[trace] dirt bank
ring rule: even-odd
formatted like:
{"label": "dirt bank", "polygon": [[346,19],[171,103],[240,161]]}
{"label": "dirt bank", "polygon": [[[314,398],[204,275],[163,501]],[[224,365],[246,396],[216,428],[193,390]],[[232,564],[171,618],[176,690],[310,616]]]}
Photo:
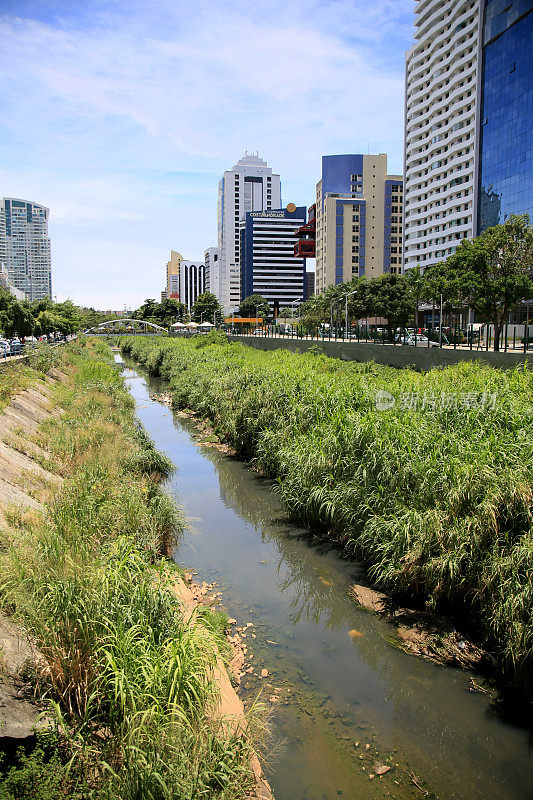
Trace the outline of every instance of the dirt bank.
{"label": "dirt bank", "polygon": [[[232,731],[241,731],[245,736],[247,724],[244,706],[231,682],[230,676],[224,664],[222,657],[218,653],[216,665],[213,670],[212,680],[218,685],[220,692],[219,701],[214,713],[214,718],[223,722],[229,726]],[[175,586],[175,593],[181,605],[183,617],[188,621],[202,604],[211,605],[216,602],[216,598],[209,594],[209,587],[205,585],[201,586],[193,581],[185,582],[180,579],[176,579]],[[271,789],[263,774],[258,757],[253,756],[251,763],[257,786],[257,800],[273,800]],[[232,657],[229,663],[229,668],[233,676],[238,676],[240,669],[244,662],[243,648],[237,644],[232,649]]]}
{"label": "dirt bank", "polygon": [[[49,455],[32,440],[41,423],[58,412],[50,402],[51,388],[65,377],[55,369],[44,380],[36,380],[35,386],[16,395],[0,415],[0,524],[7,538],[14,541],[17,535],[16,527],[11,527],[10,508],[15,507],[30,520],[32,514],[44,513],[44,505],[61,481],[60,477],[41,466]],[[0,682],[0,749],[10,750],[48,725],[41,717],[43,706],[35,701],[27,676],[41,660],[41,656],[23,629],[4,614],[0,614],[0,645],[1,659]]]}
{"label": "dirt bank", "polygon": [[384,617],[391,623],[392,629],[390,642],[410,654],[424,658],[440,664],[475,670],[495,669],[495,661],[490,654],[470,641],[451,625],[440,618],[428,612],[402,607],[386,595],[367,586],[353,585],[349,593],[359,605]]}

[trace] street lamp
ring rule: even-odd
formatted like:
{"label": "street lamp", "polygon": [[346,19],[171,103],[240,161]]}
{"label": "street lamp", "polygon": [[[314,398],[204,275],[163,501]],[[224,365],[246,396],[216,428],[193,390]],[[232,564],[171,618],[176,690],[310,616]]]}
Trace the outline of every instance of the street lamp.
{"label": "street lamp", "polygon": [[289,304],[291,307],[291,328],[295,327],[294,326],[294,307],[296,304],[300,304],[304,301],[301,298],[297,298]]}
{"label": "street lamp", "polygon": [[331,339],[331,333],[333,329],[333,308],[337,309],[337,308],[341,302],[342,304],[342,300],[331,300],[330,303],[330,329],[329,334]]}
{"label": "street lamp", "polygon": [[345,295],[345,320],[346,336],[348,333],[348,297],[357,294],[357,290],[355,290]]}

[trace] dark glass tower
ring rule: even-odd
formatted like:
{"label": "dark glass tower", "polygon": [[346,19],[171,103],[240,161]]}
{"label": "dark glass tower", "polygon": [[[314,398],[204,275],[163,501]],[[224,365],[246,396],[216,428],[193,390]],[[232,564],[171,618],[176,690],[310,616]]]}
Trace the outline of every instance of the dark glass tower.
{"label": "dark glass tower", "polygon": [[482,37],[482,64],[479,115],[479,155],[477,221],[477,235],[490,226],[504,222],[510,214],[528,213],[533,221],[533,0],[485,0]]}

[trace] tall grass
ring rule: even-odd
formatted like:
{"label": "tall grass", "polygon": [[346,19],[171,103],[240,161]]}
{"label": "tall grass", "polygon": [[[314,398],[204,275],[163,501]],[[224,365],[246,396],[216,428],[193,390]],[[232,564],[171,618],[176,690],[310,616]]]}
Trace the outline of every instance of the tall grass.
{"label": "tall grass", "polygon": [[[125,339],[120,346],[154,372],[170,381],[175,406],[190,408],[211,419],[217,432],[231,442],[242,456],[253,460],[261,470],[278,479],[280,491],[290,513],[298,520],[320,527],[349,554],[365,560],[372,580],[394,594],[418,598],[429,607],[460,613],[494,651],[505,674],[532,688],[533,662],[533,538],[532,534],[533,464],[533,374],[526,367],[504,372],[478,363],[467,363],[423,374],[373,364],[346,363],[314,354],[293,354],[283,350],[267,353],[240,345],[196,347],[188,340]],[[376,392],[389,392],[397,402],[386,411],[377,410]],[[413,409],[413,396],[421,400]]]}
{"label": "tall grass", "polygon": [[[0,551],[1,596],[5,605],[21,620],[43,657],[34,680],[38,698],[51,702],[64,746],[77,774],[84,777],[91,797],[154,800],[176,798],[244,798],[254,782],[250,767],[251,740],[212,722],[219,692],[211,677],[218,657],[217,637],[201,613],[184,622],[173,589],[179,569],[161,556],[170,535],[181,527],[180,514],[159,486],[160,480],[172,467],[158,452],[134,418],[132,401],[105,345],[100,344],[71,348],[63,367],[70,378],[56,390],[55,399],[64,412],[41,427],[40,442],[51,451],[51,463],[66,478],[40,522],[29,526],[22,516],[16,538],[5,530]],[[70,796],[72,781],[50,782],[50,798]],[[19,779],[19,773],[11,771],[0,785],[0,794]],[[38,758],[33,766],[39,772],[46,769]],[[57,767],[58,756],[54,755],[51,770]]]}

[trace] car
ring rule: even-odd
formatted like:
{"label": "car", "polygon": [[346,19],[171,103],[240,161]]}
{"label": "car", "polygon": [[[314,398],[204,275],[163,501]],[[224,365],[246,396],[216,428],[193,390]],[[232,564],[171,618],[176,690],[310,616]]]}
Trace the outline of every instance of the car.
{"label": "car", "polygon": [[10,343],[6,340],[0,340],[0,358],[6,358],[6,357],[11,355],[11,348]]}
{"label": "car", "polygon": [[396,339],[397,343],[408,346],[429,347],[439,347],[439,343],[430,340],[422,334],[397,334]]}

